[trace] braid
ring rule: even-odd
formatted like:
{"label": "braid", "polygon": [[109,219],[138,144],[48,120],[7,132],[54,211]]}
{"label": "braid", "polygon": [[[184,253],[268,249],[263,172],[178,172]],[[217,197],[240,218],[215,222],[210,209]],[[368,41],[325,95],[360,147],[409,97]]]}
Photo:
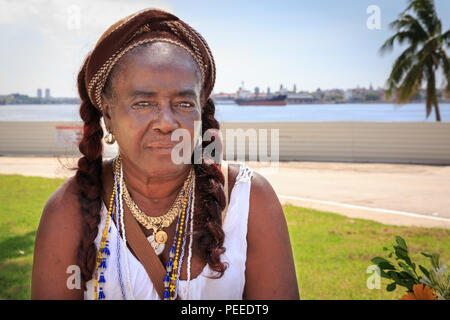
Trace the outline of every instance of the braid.
{"label": "braid", "polygon": [[78,200],[81,210],[81,214],[83,218],[82,236],[78,250],[78,265],[80,266],[84,290],[86,290],[86,282],[92,278],[96,260],[97,249],[94,242],[98,232],[98,226],[100,222],[100,213],[102,202],[101,194],[102,190],[101,176],[102,172],[102,143],[103,131],[100,124],[101,112],[93,106],[89,99],[85,86],[84,77],[84,66],[78,76],[78,89],[80,97],[82,101],[80,107],[80,115],[84,123],[83,136],[79,144],[79,150],[84,156],[79,159],[78,164],[78,169],[76,173],[76,179],[78,186]]}
{"label": "braid", "polygon": [[[209,264],[210,268],[220,274],[216,277],[221,277],[225,271],[227,266],[220,261],[220,255],[226,251],[223,246],[225,235],[222,226],[222,211],[225,207],[226,203],[225,192],[229,192],[223,188],[224,182],[224,176],[217,164],[206,159],[203,159],[202,164],[194,165],[196,176],[196,187],[195,204],[196,212],[194,229],[196,248],[198,254]],[[209,129],[219,129],[219,122],[214,118],[215,108],[212,98],[209,98],[204,107],[202,115],[202,135]],[[205,141],[203,148],[213,141]]]}

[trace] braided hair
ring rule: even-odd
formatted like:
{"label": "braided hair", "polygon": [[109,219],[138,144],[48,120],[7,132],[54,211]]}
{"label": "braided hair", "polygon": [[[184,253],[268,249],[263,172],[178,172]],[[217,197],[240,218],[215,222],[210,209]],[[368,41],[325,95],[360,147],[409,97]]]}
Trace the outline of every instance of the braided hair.
{"label": "braided hair", "polygon": [[[79,149],[83,156],[78,161],[76,180],[78,187],[78,199],[83,223],[82,228],[82,237],[79,244],[77,257],[81,272],[83,288],[86,291],[86,282],[92,279],[96,263],[97,249],[94,241],[98,233],[98,226],[100,222],[100,212],[102,205],[102,156],[103,147],[102,143],[103,131],[101,125],[102,112],[90,94],[90,89],[86,84],[87,66],[92,55],[92,51],[86,58],[77,78],[78,90],[81,99],[80,116],[84,123],[82,139],[79,143]],[[227,267],[226,263],[221,262],[220,256],[226,251],[223,246],[225,234],[222,228],[222,218],[221,214],[226,204],[224,185],[224,177],[220,168],[213,160],[201,158],[201,162],[195,161],[193,154],[190,161],[194,167],[196,178],[195,200],[194,247],[194,252],[207,262],[210,268],[217,272],[217,278],[221,278]],[[189,44],[195,54],[200,54],[199,46],[194,43],[193,39],[204,45],[202,50],[212,57],[211,53],[205,41],[198,33],[185,23],[178,19],[176,23],[165,23],[172,35]],[[202,135],[209,129],[220,129],[219,123],[215,118],[215,106],[211,97],[203,98],[203,94],[209,95],[215,79],[215,71],[214,60],[210,59],[214,71],[209,73],[209,81],[207,90],[202,89]],[[112,72],[104,80],[101,92],[107,92],[110,88]],[[164,17],[173,19],[174,15],[158,10],[154,10],[164,22]],[[214,142],[214,138],[210,141],[202,141],[203,148]],[[142,41],[137,47],[146,44]],[[109,29],[116,28],[117,23]],[[175,24],[180,28],[174,28]],[[138,31],[143,32],[141,27]],[[202,70],[203,76],[206,71]],[[126,54],[130,54],[129,50]]]}

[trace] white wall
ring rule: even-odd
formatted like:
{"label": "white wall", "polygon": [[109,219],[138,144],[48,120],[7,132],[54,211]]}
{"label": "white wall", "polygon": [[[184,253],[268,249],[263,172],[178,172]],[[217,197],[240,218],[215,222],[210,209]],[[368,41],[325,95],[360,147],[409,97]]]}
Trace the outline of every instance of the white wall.
{"label": "white wall", "polygon": [[[225,146],[224,155],[226,159],[226,141],[227,129],[236,129],[241,128],[245,131],[249,129],[267,129],[268,137],[268,151],[271,147],[270,140],[271,129],[279,129],[279,148],[280,160],[374,162],[441,164],[450,164],[450,123],[422,122],[267,122],[263,123],[247,122],[223,122],[220,127]],[[63,155],[81,155],[75,143],[76,139],[82,136],[82,122],[0,122],[0,155],[36,155],[40,156]],[[117,153],[117,145],[110,146],[105,144],[104,156],[109,157]]]}

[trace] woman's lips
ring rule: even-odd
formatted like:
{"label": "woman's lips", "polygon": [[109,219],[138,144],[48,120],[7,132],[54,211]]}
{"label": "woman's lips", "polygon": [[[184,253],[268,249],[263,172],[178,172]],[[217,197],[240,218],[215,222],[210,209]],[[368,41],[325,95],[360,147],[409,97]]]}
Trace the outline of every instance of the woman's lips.
{"label": "woman's lips", "polygon": [[172,150],[175,145],[175,144],[168,145],[166,144],[155,144],[153,145],[146,146],[153,152],[161,154],[171,154]]}

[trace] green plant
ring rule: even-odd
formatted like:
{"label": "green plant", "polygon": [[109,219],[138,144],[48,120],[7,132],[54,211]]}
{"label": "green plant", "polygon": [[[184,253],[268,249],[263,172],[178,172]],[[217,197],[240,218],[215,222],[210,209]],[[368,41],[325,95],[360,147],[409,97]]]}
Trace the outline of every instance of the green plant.
{"label": "green plant", "polygon": [[[394,256],[397,266],[395,262],[378,256],[370,260],[379,267],[381,277],[394,281],[387,285],[386,290],[391,291],[395,290],[397,286],[405,287],[409,293],[414,293],[413,285],[424,284],[435,290],[439,299],[450,299],[450,275],[446,274],[447,266],[441,264],[440,255],[436,253],[430,254],[421,251],[422,255],[430,259],[432,268],[428,269],[421,265],[416,265],[409,256],[408,248],[405,240],[401,236],[396,236],[396,244],[391,248],[384,247],[383,250],[388,252],[387,257],[391,258]],[[417,274],[418,268],[423,275]]]}

